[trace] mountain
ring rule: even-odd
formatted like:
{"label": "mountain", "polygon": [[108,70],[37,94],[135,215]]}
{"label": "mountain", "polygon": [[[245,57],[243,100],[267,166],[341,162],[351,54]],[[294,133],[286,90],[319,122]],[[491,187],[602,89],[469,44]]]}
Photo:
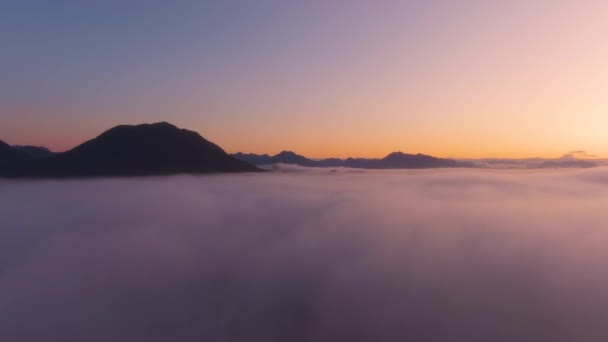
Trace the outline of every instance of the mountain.
{"label": "mountain", "polygon": [[0,157],[4,157],[13,154],[13,150],[11,146],[4,142],[5,141],[0,140]]}
{"label": "mountain", "polygon": [[248,163],[254,165],[265,165],[272,164],[270,160],[271,157],[267,154],[260,155],[254,154],[247,154],[239,152],[238,153],[232,154],[232,156],[240,160]]}
{"label": "mountain", "polygon": [[27,163],[32,159],[29,154],[14,147],[0,140],[0,175],[5,175],[18,173],[24,166]]}
{"label": "mountain", "polygon": [[324,159],[317,161],[317,166],[322,167],[337,167],[342,166],[342,165],[344,161],[342,159],[336,158],[326,158],[328,159]]}
{"label": "mountain", "polygon": [[47,158],[53,154],[47,149],[43,147],[23,146],[12,146],[0,140],[0,164],[4,169],[9,168],[14,168],[23,163],[34,159],[38,159]]}
{"label": "mountain", "polygon": [[11,146],[4,142],[0,140],[0,167],[6,167],[11,164],[16,162],[20,159],[18,154]]}
{"label": "mountain", "polygon": [[261,171],[256,167],[232,157],[218,146],[208,141],[195,132],[178,128],[166,122],[137,125],[122,125],[113,128],[69,151],[55,154],[47,158],[30,160],[0,175],[16,177],[72,177],[161,175],[183,173],[242,172]]}
{"label": "mountain", "polygon": [[315,167],[319,166],[319,162],[314,160],[309,159],[303,156],[297,154],[291,151],[283,151],[273,156],[269,156],[268,154],[259,155],[255,154],[250,154],[238,153],[231,155],[238,159],[249,163],[253,165],[269,165],[281,163],[286,164],[292,164],[304,166]]}
{"label": "mountain", "polygon": [[304,166],[308,166],[312,167],[317,166],[317,162],[295,153],[291,151],[283,151],[278,154],[270,158],[271,164],[281,163],[290,164],[294,164]]}
{"label": "mountain", "polygon": [[358,158],[356,159],[350,158],[344,161],[343,166],[347,167],[356,168],[381,169],[411,169],[434,168],[472,167],[476,166],[473,163],[463,162],[450,159],[440,158],[422,154],[408,154],[401,152],[394,152],[381,159],[370,159]]}
{"label": "mountain", "polygon": [[11,147],[20,154],[23,158],[30,159],[42,159],[47,158],[52,156],[54,154],[48,148],[40,146],[24,146],[16,145]]}
{"label": "mountain", "polygon": [[279,163],[288,164],[293,164],[311,167],[341,167],[376,169],[407,169],[430,168],[455,167],[475,167],[474,163],[455,161],[457,160],[439,158],[421,154],[407,154],[400,152],[394,152],[381,159],[351,158],[344,160],[336,158],[331,158],[319,160],[310,159],[290,151],[284,151],[276,155],[272,156],[265,154],[262,155],[237,153],[232,155],[239,159],[255,165],[270,165]]}

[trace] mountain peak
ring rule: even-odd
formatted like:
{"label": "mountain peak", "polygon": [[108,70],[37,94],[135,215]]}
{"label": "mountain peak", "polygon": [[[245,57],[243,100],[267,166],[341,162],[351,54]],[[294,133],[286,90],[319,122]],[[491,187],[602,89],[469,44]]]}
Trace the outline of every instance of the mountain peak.
{"label": "mountain peak", "polygon": [[[410,158],[416,155],[411,154],[407,154],[400,151],[396,151],[389,154],[385,157],[384,156],[383,160],[398,160],[406,158]],[[415,156],[420,156],[419,154]]]}
{"label": "mountain peak", "polygon": [[[179,128],[167,122],[135,125],[119,125],[104,132],[97,137],[86,142],[69,151],[53,155],[34,164],[30,163],[15,171],[13,176],[56,177],[87,176],[130,176],[187,173],[231,172],[261,171],[255,167],[230,156],[217,145],[205,139],[196,132]],[[39,150],[31,152],[42,152]]]}
{"label": "mountain peak", "polygon": [[151,123],[148,125],[155,126],[168,126],[177,128],[176,126],[166,121],[159,121],[161,122]]}
{"label": "mountain peak", "polygon": [[396,152],[389,153],[385,158],[401,156],[407,155],[401,151],[394,151]]}
{"label": "mountain peak", "polygon": [[389,154],[383,159],[388,160],[392,159],[411,158],[415,157],[419,158],[437,158],[435,157],[419,153],[414,154],[410,154],[399,151],[397,151]]}
{"label": "mountain peak", "polygon": [[[148,123],[133,125],[118,125],[114,127],[109,129],[101,134],[98,138],[109,136],[115,134],[127,133],[140,132],[165,131],[166,132],[177,132],[181,131],[178,127],[167,122],[159,122],[155,123]],[[183,130],[184,131],[188,130]]]}
{"label": "mountain peak", "polygon": [[295,152],[287,150],[284,150],[277,154],[276,157],[281,157],[294,156],[298,156]]}

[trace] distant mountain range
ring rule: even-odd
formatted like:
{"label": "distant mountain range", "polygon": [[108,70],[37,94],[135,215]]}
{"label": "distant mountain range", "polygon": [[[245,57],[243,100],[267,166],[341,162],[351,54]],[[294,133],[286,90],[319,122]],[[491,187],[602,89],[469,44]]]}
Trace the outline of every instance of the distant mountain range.
{"label": "distant mountain range", "polygon": [[0,140],[0,177],[29,177],[33,178],[48,177],[138,176],[145,175],[161,175],[185,173],[248,172],[264,171],[256,166],[262,165],[289,164],[310,167],[341,167],[367,169],[411,169],[472,167],[491,168],[586,168],[598,166],[608,162],[600,160],[576,159],[571,154],[555,159],[530,158],[526,159],[493,159],[459,160],[440,158],[422,154],[408,154],[400,152],[394,152],[381,159],[373,158],[350,158],[346,159],[332,158],[318,160],[308,158],[290,151],[284,151],[275,155],[238,153],[230,155],[215,144],[205,139],[196,132],[185,130],[165,122],[161,123],[117,126],[67,152],[54,153],[44,147],[28,146],[12,146]]}
{"label": "distant mountain range", "polygon": [[344,160],[333,158],[318,160],[313,160],[297,154],[291,151],[284,151],[271,157],[267,154],[260,155],[254,154],[246,154],[240,153],[232,154],[232,156],[238,159],[254,165],[271,165],[280,163],[287,164],[291,164],[310,167],[335,167],[342,166]]}
{"label": "distant mountain range", "polygon": [[287,164],[311,167],[341,167],[371,169],[410,169],[470,167],[479,168],[538,169],[561,168],[590,168],[608,164],[608,160],[602,159],[579,159],[568,156],[550,159],[541,158],[508,159],[494,158],[472,159],[459,160],[440,158],[422,154],[408,154],[400,152],[394,152],[381,159],[371,158],[349,158],[345,159],[331,158],[317,160],[305,157],[290,151],[284,151],[273,156],[266,154],[254,154],[236,153],[232,156],[251,164],[259,166],[279,164]]}
{"label": "distant mountain range", "polygon": [[439,158],[422,154],[408,154],[400,152],[394,152],[381,159],[349,158],[344,160],[336,158],[332,158],[317,160],[310,159],[290,151],[284,151],[276,155],[272,156],[265,154],[262,155],[238,153],[231,155],[236,158],[254,165],[271,165],[281,163],[312,167],[342,167],[372,169],[413,169],[436,168],[476,167],[475,163],[469,162],[458,161],[451,159]]}
{"label": "distant mountain range", "polygon": [[145,124],[133,126],[125,125],[115,127],[67,152],[53,153],[43,148],[12,146],[0,141],[0,176],[7,177],[76,177],[160,175],[184,173],[239,172],[263,171],[256,167],[231,156],[218,146],[208,141],[195,132],[178,128],[166,122],[151,124]]}

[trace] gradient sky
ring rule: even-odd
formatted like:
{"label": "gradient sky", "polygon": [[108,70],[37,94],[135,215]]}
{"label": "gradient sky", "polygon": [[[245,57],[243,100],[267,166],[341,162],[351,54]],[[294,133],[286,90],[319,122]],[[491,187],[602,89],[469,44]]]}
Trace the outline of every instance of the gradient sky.
{"label": "gradient sky", "polygon": [[165,121],[197,131],[230,152],[276,153],[286,148],[311,157],[346,156],[379,157],[398,150],[431,154],[443,157],[555,157],[571,150],[585,150],[597,155],[608,156],[608,1],[517,0],[505,1],[384,1],[378,0],[234,1],[0,0],[0,138],[8,143],[43,145],[57,151],[67,150],[115,125]]}

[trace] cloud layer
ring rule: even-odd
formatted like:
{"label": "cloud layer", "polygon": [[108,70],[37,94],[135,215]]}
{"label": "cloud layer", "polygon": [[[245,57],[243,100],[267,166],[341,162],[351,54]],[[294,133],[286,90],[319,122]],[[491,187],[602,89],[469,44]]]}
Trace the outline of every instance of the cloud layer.
{"label": "cloud layer", "polygon": [[191,176],[127,179],[16,182],[0,180],[0,332],[7,341],[482,341],[605,341],[608,337],[605,318],[608,313],[608,229],[608,169],[578,170],[457,170],[373,171],[328,170],[282,167],[283,171],[260,175]]}

